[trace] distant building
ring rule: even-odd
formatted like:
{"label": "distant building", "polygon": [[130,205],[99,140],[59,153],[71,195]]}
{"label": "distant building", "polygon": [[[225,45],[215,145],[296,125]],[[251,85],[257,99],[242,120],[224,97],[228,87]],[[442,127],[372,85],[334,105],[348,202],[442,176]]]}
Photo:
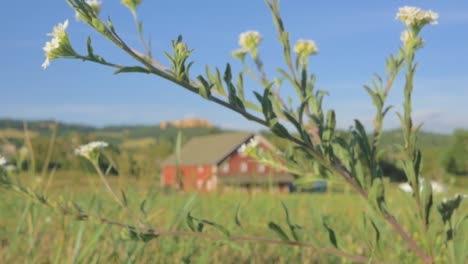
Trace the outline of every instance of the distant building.
{"label": "distant building", "polygon": [[170,186],[177,187],[183,186],[185,191],[192,191],[196,190],[207,191],[211,191],[217,188],[219,184],[226,185],[242,186],[245,187],[271,184],[277,186],[285,191],[293,180],[292,176],[284,172],[258,163],[251,158],[243,155],[238,151],[241,146],[247,143],[255,137],[259,142],[258,148],[265,151],[275,151],[274,146],[265,139],[259,135],[244,133],[229,133],[204,136],[194,138],[182,147],[180,161],[177,168],[175,153],[162,163],[162,171],[161,184],[166,187]]}
{"label": "distant building", "polygon": [[201,127],[212,128],[213,126],[210,122],[204,119],[186,119],[182,120],[168,121],[163,121],[159,124],[161,129],[165,129],[169,127],[182,128],[188,128]]}

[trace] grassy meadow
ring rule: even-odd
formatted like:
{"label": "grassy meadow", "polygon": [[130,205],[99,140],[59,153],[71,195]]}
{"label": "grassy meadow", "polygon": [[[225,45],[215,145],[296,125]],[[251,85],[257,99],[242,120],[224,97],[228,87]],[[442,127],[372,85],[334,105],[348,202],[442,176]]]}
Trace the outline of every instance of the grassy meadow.
{"label": "grassy meadow", "polygon": [[[72,217],[60,215],[53,210],[31,201],[25,196],[1,189],[0,197],[0,258],[8,263],[212,263],[349,263],[340,258],[300,247],[262,243],[218,241],[200,237],[160,237],[147,243],[124,240],[120,234],[123,228],[86,221],[78,221]],[[338,246],[349,253],[362,254],[367,252],[366,241],[358,239],[363,232],[371,232],[363,229],[360,221],[364,207],[360,197],[338,186],[325,193],[279,194],[261,190],[250,192],[239,190],[224,190],[214,193],[166,193],[159,188],[157,179],[138,180],[122,177],[109,177],[110,183],[115,190],[125,190],[130,206],[155,228],[170,230],[188,230],[185,217],[190,210],[194,216],[223,224],[235,235],[258,235],[276,239],[275,234],[267,227],[270,220],[286,228],[285,214],[280,201],[287,205],[293,222],[303,227],[302,234],[304,241],[330,247],[327,231],[323,228],[321,214],[325,217],[327,224],[335,230]],[[53,199],[73,200],[89,213],[121,222],[132,223],[125,211],[112,200],[94,173],[68,172],[59,172],[42,177],[23,174],[18,177],[22,183]],[[420,233],[412,219],[403,215],[411,216],[410,196],[398,190],[396,186],[387,182],[390,192],[398,192],[388,205],[407,229],[414,230],[412,236],[421,241]],[[390,256],[390,262],[404,259],[404,263],[417,263],[417,258],[409,253],[399,237],[381,237],[383,252],[398,252],[398,255]],[[444,249],[442,243],[438,247],[439,262],[444,262]],[[449,196],[467,188],[451,186]],[[236,225],[235,217],[237,205],[239,205],[238,217],[242,227]],[[466,202],[457,215],[468,214]],[[139,209],[142,200],[146,200],[144,214]],[[440,216],[436,213],[432,214],[433,221],[440,221]],[[208,227],[204,232],[219,233],[216,229]],[[436,205],[442,197],[436,195]]]}
{"label": "grassy meadow", "polygon": [[[333,183],[328,192],[280,194],[275,190],[249,190],[219,187],[215,193],[179,193],[160,189],[160,162],[173,152],[178,129],[162,129],[156,126],[116,127],[99,128],[43,122],[29,122],[27,131],[22,121],[4,120],[0,122],[0,150],[14,165],[25,147],[28,153],[26,164],[19,168],[19,174],[12,179],[56,201],[74,201],[88,214],[126,224],[137,225],[131,216],[113,200],[89,162],[73,154],[74,147],[95,140],[106,140],[111,146],[105,150],[107,162],[118,169],[107,177],[111,186],[120,195],[124,190],[130,207],[155,230],[188,231],[187,215],[221,224],[234,236],[262,237],[268,240],[279,241],[278,235],[268,228],[270,222],[277,224],[290,235],[283,203],[287,206],[291,222],[300,226],[300,240],[312,244],[318,248],[333,248],[326,226],[333,229],[339,249],[350,254],[370,256],[368,237],[377,237],[382,245],[377,253],[390,263],[418,263],[418,259],[392,230],[386,222],[376,223],[385,228],[377,235],[370,224],[363,225],[362,214],[368,210],[360,197],[340,183]],[[18,193],[0,187],[0,263],[353,263],[339,257],[305,247],[222,239],[212,239],[201,236],[162,236],[145,243],[128,240],[122,234],[125,228],[91,221],[80,221],[71,216],[65,216]],[[423,176],[449,184],[449,192],[436,196],[431,221],[442,222],[436,207],[442,199],[458,193],[468,194],[468,176],[446,173],[441,162],[452,141],[449,135],[423,133],[419,139],[424,152]],[[410,196],[397,189],[397,184],[385,179],[389,209],[423,248],[432,248],[437,263],[447,263],[447,251],[443,243],[444,232],[439,232],[434,245],[428,245],[416,217],[416,206]],[[195,136],[226,132],[218,128],[183,129],[183,142]],[[388,170],[385,175],[402,173],[396,165],[400,157],[391,150],[386,158]],[[389,146],[401,140],[400,131],[389,131],[383,134],[383,144]],[[468,213],[466,199],[455,213],[456,220]],[[286,147],[283,140],[264,134],[279,149]],[[216,228],[206,225],[202,233],[222,235]]]}

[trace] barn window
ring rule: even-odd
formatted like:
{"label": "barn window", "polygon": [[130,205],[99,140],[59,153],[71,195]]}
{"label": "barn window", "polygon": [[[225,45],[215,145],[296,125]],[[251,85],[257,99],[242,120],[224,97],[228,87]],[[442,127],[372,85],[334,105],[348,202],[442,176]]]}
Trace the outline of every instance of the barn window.
{"label": "barn window", "polygon": [[204,170],[205,169],[201,166],[197,166],[199,167],[197,169],[198,173],[202,173]]}
{"label": "barn window", "polygon": [[246,162],[242,162],[240,165],[240,171],[244,173],[247,172],[248,167]]}
{"label": "barn window", "polygon": [[257,167],[257,171],[261,173],[265,172],[265,165],[261,164],[258,164]]}
{"label": "barn window", "polygon": [[225,163],[222,167],[222,172],[226,173],[229,172],[230,167],[229,169],[229,163]]}

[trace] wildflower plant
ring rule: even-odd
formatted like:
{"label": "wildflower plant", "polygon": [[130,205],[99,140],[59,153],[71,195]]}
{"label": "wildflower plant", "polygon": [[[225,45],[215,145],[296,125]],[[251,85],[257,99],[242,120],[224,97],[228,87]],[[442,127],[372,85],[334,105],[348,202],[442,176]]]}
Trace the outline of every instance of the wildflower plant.
{"label": "wildflower plant", "polygon": [[[387,58],[384,77],[377,75],[364,88],[369,95],[375,108],[373,131],[369,133],[358,119],[348,135],[336,131],[336,114],[334,110],[324,110],[324,100],[327,92],[315,88],[316,75],[309,70],[308,61],[319,52],[317,46],[313,40],[298,40],[292,48],[289,34],[281,17],[277,0],[265,0],[271,12],[281,46],[286,69],[278,68],[276,77],[272,78],[266,74],[260,52],[262,37],[258,31],[248,31],[241,34],[239,40],[240,49],[233,52],[233,56],[241,62],[243,70],[236,75],[228,63],[223,70],[206,67],[206,72],[194,77],[190,71],[190,57],[192,52],[179,36],[172,44],[172,51],[164,53],[171,63],[168,67],[152,58],[151,44],[143,38],[143,27],[137,16],[137,7],[142,4],[142,0],[122,0],[122,4],[128,8],[134,17],[142,45],[142,52],[128,45],[119,34],[110,18],[104,22],[99,16],[95,1],[67,0],[81,20],[137,61],[137,66],[120,65],[109,61],[94,53],[90,37],[87,41],[87,55],[80,55],[73,50],[66,32],[68,21],[56,27],[51,35],[55,38],[46,44],[44,68],[53,60],[59,58],[69,58],[93,62],[114,68],[116,73],[142,73],[156,75],[206,99],[241,115],[251,121],[267,127],[271,132],[293,144],[283,153],[259,152],[255,140],[241,147],[240,152],[268,165],[290,173],[297,177],[295,184],[305,184],[321,179],[346,183],[368,206],[362,219],[363,238],[369,247],[365,253],[351,252],[339,245],[340,234],[335,233],[332,225],[323,216],[320,223],[311,223],[323,226],[329,237],[328,243],[304,240],[305,228],[295,223],[289,216],[288,207],[283,203],[286,219],[285,223],[269,222],[267,226],[277,239],[272,239],[255,235],[239,235],[222,224],[193,216],[189,211],[186,216],[187,230],[167,230],[151,227],[138,217],[127,205],[125,195],[121,199],[110,187],[98,165],[100,150],[108,145],[104,142],[95,142],[78,148],[75,153],[93,162],[103,182],[116,201],[138,221],[138,225],[123,224],[103,218],[93,217],[103,223],[114,224],[124,228],[124,238],[145,242],[163,236],[185,236],[189,235],[219,240],[244,241],[263,243],[275,243],[312,248],[318,252],[335,255],[356,263],[395,262],[403,255],[410,262],[434,263],[441,253],[448,257],[452,263],[461,263],[468,257],[462,240],[468,236],[465,217],[455,221],[452,217],[462,201],[462,195],[440,203],[437,208],[443,223],[435,221],[433,214],[435,201],[429,181],[419,180],[422,164],[422,153],[417,145],[417,138],[421,125],[414,125],[412,117],[412,106],[413,82],[417,67],[415,60],[416,53],[424,44],[420,34],[423,28],[431,24],[437,24],[438,14],[415,7],[401,7],[395,17],[403,22],[405,29],[401,35],[402,44],[398,51]],[[380,141],[384,120],[393,106],[387,105],[387,99],[397,77],[402,71],[405,75],[402,112],[398,112],[404,141],[398,148],[403,157],[401,164],[412,190],[407,207],[415,203],[414,211],[417,215],[414,221],[416,235],[399,221],[387,203],[389,196],[379,162],[382,152]],[[249,101],[245,95],[244,74],[248,75],[258,82],[260,89],[253,90],[257,102]],[[402,243],[393,254],[382,251],[383,236],[387,239],[399,238]],[[298,104],[286,103],[278,93],[283,85],[294,90]],[[67,207],[67,203],[58,205],[66,212],[71,211],[80,215],[80,220],[93,218],[79,208]],[[31,190],[20,188],[4,179],[2,184],[8,188],[14,188],[32,197]],[[37,194],[39,202],[49,206],[51,202]],[[450,252],[437,252],[442,244],[446,245]],[[247,60],[252,60],[256,68],[251,70]],[[240,227],[241,223],[236,212],[235,222]],[[287,124],[293,127],[294,131],[289,130]]]}

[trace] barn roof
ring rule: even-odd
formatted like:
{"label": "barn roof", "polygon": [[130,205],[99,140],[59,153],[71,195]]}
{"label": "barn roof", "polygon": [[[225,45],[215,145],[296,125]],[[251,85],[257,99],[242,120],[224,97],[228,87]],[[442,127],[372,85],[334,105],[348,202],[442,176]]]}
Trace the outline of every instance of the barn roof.
{"label": "barn roof", "polygon": [[[255,134],[242,132],[238,132],[234,133],[228,133],[204,136],[196,137],[193,138],[181,148],[180,161],[180,165],[216,165],[223,161],[228,156],[239,148],[243,144],[255,136]],[[175,152],[162,163],[163,166],[174,165],[176,164]]]}

